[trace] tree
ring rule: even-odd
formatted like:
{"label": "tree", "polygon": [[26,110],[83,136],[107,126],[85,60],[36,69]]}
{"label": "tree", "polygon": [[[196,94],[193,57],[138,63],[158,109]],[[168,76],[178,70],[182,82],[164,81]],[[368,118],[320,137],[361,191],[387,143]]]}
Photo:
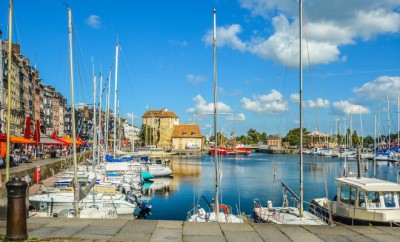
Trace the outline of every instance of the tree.
{"label": "tree", "polygon": [[361,145],[361,141],[356,131],[354,131],[351,137],[352,144],[353,146],[360,145]]}
{"label": "tree", "polygon": [[254,129],[249,129],[247,133],[248,138],[248,142],[251,143],[258,143],[260,139],[260,133],[258,132]]}
{"label": "tree", "polygon": [[140,129],[139,136],[139,143],[143,144],[142,145],[146,143],[145,141],[146,135],[146,129],[148,127],[144,124],[142,124]]}
{"label": "tree", "polygon": [[[297,147],[300,143],[300,128],[296,128],[289,131],[284,139],[284,141],[289,142],[290,145],[292,146],[296,145]],[[305,134],[307,133],[307,132],[306,128],[303,128],[303,141],[305,141]],[[305,143],[307,142],[303,142]]]}
{"label": "tree", "polygon": [[364,146],[367,147],[368,147],[374,144],[374,139],[369,135],[365,137],[364,140]]}

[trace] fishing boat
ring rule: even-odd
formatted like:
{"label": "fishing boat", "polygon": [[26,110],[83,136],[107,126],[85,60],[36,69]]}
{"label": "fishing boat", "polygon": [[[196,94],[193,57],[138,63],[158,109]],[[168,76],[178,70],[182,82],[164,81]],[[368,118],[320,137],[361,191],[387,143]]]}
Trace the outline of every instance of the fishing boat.
{"label": "fishing boat", "polygon": [[[302,40],[302,0],[299,0],[299,47],[300,83],[299,99],[300,101],[299,108],[300,120],[299,124],[300,136],[300,150],[299,154],[300,162],[300,194],[298,197],[283,181],[282,184],[284,191],[284,197],[282,207],[273,207],[272,201],[268,201],[264,207],[257,199],[254,200],[253,217],[256,222],[264,222],[278,224],[289,224],[312,225],[326,225],[327,223],[323,220],[315,215],[303,210],[303,138],[302,113],[302,56],[301,52]],[[287,197],[287,192],[291,194],[295,199],[295,206],[290,206]]]}
{"label": "fishing boat", "polygon": [[237,215],[233,214],[230,206],[223,204],[219,204],[219,192],[220,170],[220,164],[219,160],[221,156],[217,152],[218,143],[217,132],[218,128],[217,95],[217,89],[216,66],[216,11],[215,8],[213,13],[214,19],[213,43],[214,51],[214,114],[214,135],[215,139],[214,150],[215,185],[215,199],[210,203],[203,197],[206,201],[208,206],[208,211],[198,205],[197,205],[192,209],[188,212],[187,221],[192,222],[218,222],[239,223],[243,223],[243,218]]}
{"label": "fishing boat", "polygon": [[312,199],[309,211],[319,216],[321,215],[328,219],[330,215],[332,220],[338,222],[346,224],[355,225],[391,226],[400,226],[400,184],[384,180],[374,178],[358,177],[343,177],[335,179],[338,185],[337,193],[332,200],[325,197]]}

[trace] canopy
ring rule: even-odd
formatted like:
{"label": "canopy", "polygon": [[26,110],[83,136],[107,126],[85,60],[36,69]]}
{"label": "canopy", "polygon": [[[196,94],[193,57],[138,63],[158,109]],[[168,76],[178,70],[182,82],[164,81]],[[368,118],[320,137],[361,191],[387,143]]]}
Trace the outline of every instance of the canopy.
{"label": "canopy", "polygon": [[308,136],[317,137],[329,137],[329,135],[327,134],[322,133],[316,130],[317,131],[310,132],[312,133],[307,134]]}
{"label": "canopy", "polygon": [[[70,144],[74,143],[73,142],[73,139],[69,137],[63,137],[62,140],[69,143]],[[77,139],[76,140],[76,145],[81,145],[85,143]]]}
{"label": "canopy", "polygon": [[40,144],[49,145],[64,145],[66,144],[61,141],[53,139],[47,136],[41,136],[40,139]]}
{"label": "canopy", "polygon": [[63,146],[67,146],[71,144],[70,143],[65,141],[64,140],[59,138],[54,135],[50,138],[52,139],[62,143]]}
{"label": "canopy", "polygon": [[29,144],[34,144],[35,142],[33,140],[27,139],[23,137],[15,136],[11,135],[10,138],[11,143]]}

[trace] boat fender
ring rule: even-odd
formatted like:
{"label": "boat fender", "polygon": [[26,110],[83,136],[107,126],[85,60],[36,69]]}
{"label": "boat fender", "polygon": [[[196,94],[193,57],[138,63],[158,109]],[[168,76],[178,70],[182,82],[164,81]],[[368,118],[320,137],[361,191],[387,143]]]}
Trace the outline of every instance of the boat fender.
{"label": "boat fender", "polygon": [[228,206],[224,204],[220,204],[218,208],[220,209],[218,210],[223,210],[225,214],[229,214],[230,212],[230,210]]}

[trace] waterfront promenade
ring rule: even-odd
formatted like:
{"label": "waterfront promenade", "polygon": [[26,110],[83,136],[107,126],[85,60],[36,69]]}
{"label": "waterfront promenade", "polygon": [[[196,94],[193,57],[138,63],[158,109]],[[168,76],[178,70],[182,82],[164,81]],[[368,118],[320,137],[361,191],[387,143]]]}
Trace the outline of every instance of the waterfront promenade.
{"label": "waterfront promenade", "polygon": [[[32,217],[27,220],[29,241],[205,241],[209,242],[218,241],[244,241],[248,242],[267,241],[287,242],[291,241],[300,242],[309,242],[332,241],[336,242],[345,241],[360,241],[364,242],[375,241],[389,241],[391,242],[400,240],[400,228],[364,226],[346,226],[342,225],[332,226],[308,226],[259,224],[249,222],[242,224],[220,223],[198,223],[178,221],[135,220],[123,219],[110,220],[53,218],[38,218]],[[6,233],[6,220],[0,220],[0,235],[3,240]]]}

